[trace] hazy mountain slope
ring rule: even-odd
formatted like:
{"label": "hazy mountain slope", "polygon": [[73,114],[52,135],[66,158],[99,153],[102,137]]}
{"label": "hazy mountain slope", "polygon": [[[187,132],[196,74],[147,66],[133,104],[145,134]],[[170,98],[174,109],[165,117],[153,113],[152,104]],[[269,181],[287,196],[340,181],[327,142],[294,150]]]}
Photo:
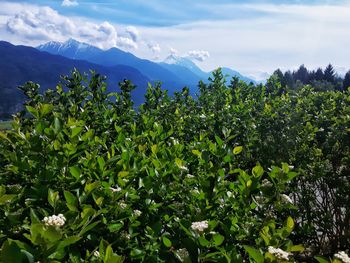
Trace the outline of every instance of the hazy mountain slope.
{"label": "hazy mountain slope", "polygon": [[71,39],[63,43],[55,42],[51,42],[38,46],[37,49],[51,53],[61,55],[73,59],[82,59],[93,63],[102,65],[104,66],[125,65],[133,67],[140,71],[152,81],[159,81],[163,83],[163,87],[167,89],[172,93],[174,91],[179,90],[187,84],[184,80],[165,68],[158,64],[145,59],[141,59],[130,53],[121,50],[117,48],[112,48],[105,51],[84,43],[82,43]]}
{"label": "hazy mountain slope", "polygon": [[83,72],[87,72],[92,69],[103,75],[108,77],[109,90],[117,90],[117,83],[125,79],[131,79],[138,87],[133,93],[133,97],[137,103],[141,103],[149,81],[151,80],[132,67],[122,65],[118,65],[111,67],[106,67],[84,61],[68,59],[68,58],[39,51],[34,48],[22,46],[15,46],[7,42],[0,41],[0,116],[5,114],[12,113],[18,110],[23,100],[21,93],[16,87],[23,84],[27,81],[32,81],[40,84],[43,89],[54,88],[60,79],[60,75],[69,74],[71,70],[75,67]]}

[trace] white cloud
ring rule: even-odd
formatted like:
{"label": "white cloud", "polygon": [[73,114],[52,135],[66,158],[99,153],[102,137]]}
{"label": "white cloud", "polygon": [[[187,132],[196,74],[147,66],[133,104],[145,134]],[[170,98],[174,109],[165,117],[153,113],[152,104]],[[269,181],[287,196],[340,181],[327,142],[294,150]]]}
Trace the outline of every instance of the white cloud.
{"label": "white cloud", "polygon": [[132,26],[128,26],[125,31],[130,37],[134,42],[137,42],[139,38],[139,32],[136,27]]}
{"label": "white cloud", "polygon": [[187,53],[187,57],[189,57],[191,59],[196,60],[202,62],[208,58],[210,57],[210,55],[208,51],[200,50],[192,50]]}
{"label": "white cloud", "polygon": [[55,10],[49,7],[39,7],[20,11],[14,15],[10,15],[7,19],[6,26],[5,26],[8,35],[9,32],[12,36],[19,36],[24,43],[33,42],[33,44],[41,43],[48,40],[63,41],[70,37],[85,42],[95,45],[103,49],[106,49],[117,46],[118,40],[118,36],[116,28],[113,25],[106,21],[99,24],[76,18],[69,18],[61,15]]}
{"label": "white cloud", "polygon": [[173,55],[178,55],[179,53],[180,52],[176,49],[171,47],[170,50],[170,54]]}
{"label": "white cloud", "polygon": [[[241,5],[240,10],[244,9],[246,14],[253,14],[238,19],[207,21],[200,21],[169,27],[146,27],[140,28],[144,37],[157,40],[161,45],[170,45],[176,47],[181,53],[185,54],[187,50],[208,50],[212,59],[205,60],[201,65],[207,71],[219,66],[227,66],[246,74],[255,74],[260,71],[271,73],[277,68],[284,70],[296,68],[303,63],[309,68],[325,67],[329,63],[339,67],[350,68],[349,54],[350,39],[348,34],[350,26],[350,5],[277,5],[255,4],[253,5]],[[235,12],[234,7],[226,6],[222,12]],[[161,56],[167,56],[166,52],[162,52]],[[252,15],[257,13],[261,15]]]}
{"label": "white cloud", "polygon": [[159,53],[161,50],[159,43],[148,43],[147,46],[153,53]]}
{"label": "white cloud", "polygon": [[[213,11],[222,17],[217,20],[199,20],[179,25],[165,27],[138,26],[137,30],[129,29],[122,25],[113,25],[108,22],[100,23],[91,18],[75,17],[66,17],[51,8],[22,3],[17,3],[1,1],[0,17],[0,34],[2,39],[10,41],[16,44],[35,45],[40,44],[47,40],[64,41],[70,37],[104,48],[118,46],[122,48],[133,49],[133,53],[140,57],[152,58],[156,55],[164,58],[168,55],[170,47],[176,47],[169,52],[175,54],[188,54],[187,50],[198,51],[208,51],[211,59],[207,59],[201,62],[201,67],[208,71],[219,66],[227,66],[246,74],[259,76],[261,71],[271,73],[277,68],[284,70],[297,68],[300,64],[304,64],[309,68],[325,67],[328,63],[332,63],[336,69],[350,69],[349,53],[350,39],[349,35],[350,21],[350,4],[328,5],[304,5],[254,4],[217,5]],[[162,49],[154,53],[147,43],[157,43]],[[192,56],[201,58],[200,54],[193,53]]]}
{"label": "white cloud", "polygon": [[63,0],[61,5],[65,7],[77,6],[80,4],[75,0]]}
{"label": "white cloud", "polygon": [[138,47],[137,43],[133,41],[133,39],[126,37],[119,37],[118,40],[117,45],[120,47],[130,49],[137,49]]}

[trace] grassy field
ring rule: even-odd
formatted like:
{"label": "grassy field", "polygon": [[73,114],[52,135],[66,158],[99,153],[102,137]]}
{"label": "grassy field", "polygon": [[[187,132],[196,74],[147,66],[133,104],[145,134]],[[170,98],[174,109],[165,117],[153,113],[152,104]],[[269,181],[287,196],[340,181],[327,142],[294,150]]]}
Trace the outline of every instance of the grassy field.
{"label": "grassy field", "polygon": [[0,121],[0,130],[11,129],[11,121]]}

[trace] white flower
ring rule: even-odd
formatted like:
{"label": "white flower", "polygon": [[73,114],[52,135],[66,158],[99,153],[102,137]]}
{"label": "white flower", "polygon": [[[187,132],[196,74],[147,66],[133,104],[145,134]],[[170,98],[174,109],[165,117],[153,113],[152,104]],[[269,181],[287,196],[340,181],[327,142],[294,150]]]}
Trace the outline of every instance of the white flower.
{"label": "white flower", "polygon": [[186,176],[188,179],[192,179],[196,177],[195,176],[191,174],[187,174]]}
{"label": "white flower", "polygon": [[60,214],[56,215],[53,215],[48,217],[44,217],[43,221],[46,226],[50,226],[61,227],[65,224],[66,218],[62,215],[64,214]]}
{"label": "white flower", "polygon": [[122,232],[121,236],[123,236],[121,237],[127,240],[130,240],[131,236],[131,235],[126,232]]}
{"label": "white flower", "polygon": [[134,210],[133,213],[136,217],[138,217],[143,213],[139,210]]}
{"label": "white flower", "polygon": [[93,256],[97,257],[98,259],[100,256],[99,250],[98,252],[97,250],[93,252]]}
{"label": "white flower", "polygon": [[124,209],[128,206],[127,205],[124,201],[120,201],[119,204],[120,208]]}
{"label": "white flower", "polygon": [[265,178],[262,182],[261,186],[266,188],[271,187],[272,187],[273,184],[268,180],[266,179]]}
{"label": "white flower", "polygon": [[190,256],[189,253],[186,248],[180,248],[182,249],[178,249],[176,252],[176,254],[180,261],[183,262]]}
{"label": "white flower", "polygon": [[208,222],[206,219],[205,221],[193,222],[191,226],[192,229],[198,232],[202,232],[206,229],[208,228]]}
{"label": "white flower", "polygon": [[282,202],[287,203],[293,204],[293,202],[289,196],[285,194],[281,194],[281,197],[280,195]]}
{"label": "white flower", "polygon": [[268,252],[273,255],[278,259],[283,260],[289,260],[289,256],[292,255],[288,252],[284,251],[283,250],[279,248],[275,248],[271,246],[268,247]]}
{"label": "white flower", "polygon": [[110,187],[110,190],[113,192],[118,192],[122,191],[122,188],[121,188],[118,186],[115,188]]}
{"label": "white flower", "polygon": [[333,256],[337,259],[343,262],[344,263],[350,263],[350,257],[343,251],[341,251],[337,253]]}
{"label": "white flower", "polygon": [[207,118],[205,117],[207,116],[203,114],[202,113],[199,117],[203,119]]}

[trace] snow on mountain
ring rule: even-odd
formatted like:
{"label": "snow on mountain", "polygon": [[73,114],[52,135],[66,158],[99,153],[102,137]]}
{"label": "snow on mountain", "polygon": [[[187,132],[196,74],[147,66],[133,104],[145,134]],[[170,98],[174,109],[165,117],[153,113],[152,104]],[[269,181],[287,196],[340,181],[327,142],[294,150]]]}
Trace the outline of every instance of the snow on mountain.
{"label": "snow on mountain", "polygon": [[86,54],[88,53],[92,55],[102,52],[103,51],[98,48],[93,46],[85,43],[79,42],[71,38],[66,41],[62,43],[61,42],[51,41],[47,43],[38,46],[37,49],[41,51],[45,51],[52,54],[59,54],[70,58],[77,59],[83,59],[86,57],[82,57],[82,54]]}
{"label": "snow on mountain", "polygon": [[202,78],[206,78],[207,77],[207,73],[203,71],[193,62],[189,59],[185,57],[183,57],[173,54],[169,55],[163,62],[164,63],[172,65],[176,65],[184,67],[188,69],[194,73],[195,74]]}

